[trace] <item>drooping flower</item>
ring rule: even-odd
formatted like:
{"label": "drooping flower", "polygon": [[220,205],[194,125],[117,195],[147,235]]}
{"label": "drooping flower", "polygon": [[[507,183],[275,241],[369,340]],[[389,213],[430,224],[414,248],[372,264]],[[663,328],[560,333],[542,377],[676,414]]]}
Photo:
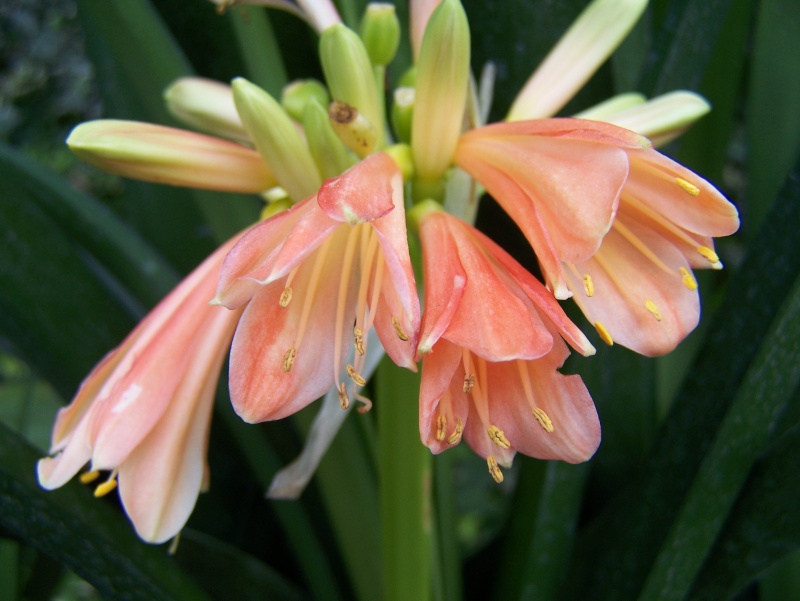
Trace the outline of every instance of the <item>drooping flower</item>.
{"label": "drooping flower", "polygon": [[509,255],[477,230],[443,211],[420,211],[418,221],[424,266],[425,309],[418,348],[423,361],[420,400],[420,429],[422,441],[436,454],[456,444],[464,437],[472,449],[487,460],[490,472],[497,481],[503,480],[498,465],[509,466],[516,452],[543,459],[558,459],[573,463],[585,461],[593,455],[600,442],[599,420],[591,398],[580,377],[558,373],[569,352],[563,339],[584,355],[594,354],[594,349],[577,327],[571,323],[550,293]]}
{"label": "drooping flower", "polygon": [[728,235],[738,230],[738,212],[710,183],[653,149],[643,137],[609,124],[572,119],[546,119],[492,125],[469,132],[461,137],[455,162],[478,180],[518,224],[536,252],[547,282],[557,298],[573,297],[607,343],[617,342],[647,356],[668,353],[695,327],[699,318],[699,300],[692,268],[721,268],[711,237]]}
{"label": "drooping flower", "polygon": [[[234,409],[248,422],[278,419],[301,409],[336,384],[343,407],[349,404],[350,393],[342,375],[343,369],[357,389],[365,384],[362,373],[367,335],[373,325],[385,350],[398,365],[413,370],[420,311],[408,249],[402,194],[402,176],[395,162],[385,153],[370,156],[342,175],[324,182],[318,193],[256,226],[233,248],[224,263],[215,302],[232,309],[246,306],[234,338],[231,354],[230,389]],[[351,348],[354,362],[346,363]]]}
{"label": "drooping flower", "polygon": [[95,496],[101,496],[113,490],[118,482],[121,501],[139,536],[146,541],[160,543],[174,537],[186,523],[201,490],[210,484],[206,456],[211,413],[219,373],[241,312],[209,306],[224,257],[233,245],[235,238],[217,250],[153,309],[120,345],[106,356],[85,379],[71,404],[58,413],[52,436],[51,456],[38,461],[38,475],[41,485],[47,489],[59,488],[90,462],[90,471],[83,474],[81,480],[88,483],[99,476],[99,471],[110,471],[110,476],[95,489]]}
{"label": "drooping flower", "polygon": [[241,4],[246,4],[269,7],[284,10],[306,21],[317,33],[321,33],[330,26],[341,22],[341,19],[333,3],[329,0],[209,0],[217,6],[219,11],[223,12],[229,8]]}

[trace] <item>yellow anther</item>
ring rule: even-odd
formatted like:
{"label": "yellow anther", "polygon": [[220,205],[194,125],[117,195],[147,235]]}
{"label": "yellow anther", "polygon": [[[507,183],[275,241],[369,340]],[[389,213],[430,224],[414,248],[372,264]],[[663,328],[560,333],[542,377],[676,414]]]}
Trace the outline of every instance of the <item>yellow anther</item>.
{"label": "yellow anther", "polygon": [[693,291],[697,289],[698,285],[690,270],[685,267],[680,267],[679,269],[682,279],[683,283],[688,289]]}
{"label": "yellow anther", "polygon": [[113,491],[117,486],[117,480],[113,477],[108,480],[102,483],[95,488],[94,495],[96,498],[102,497]]}
{"label": "yellow anther", "polygon": [[100,472],[96,470],[82,473],[79,477],[79,481],[83,484],[88,484],[96,480],[100,476]]}
{"label": "yellow anther", "polygon": [[437,419],[437,426],[436,439],[439,441],[444,441],[445,437],[446,437],[447,419],[445,415],[439,415]]}
{"label": "yellow anther", "polygon": [[700,194],[700,190],[698,187],[683,179],[676,176],[675,182],[686,192],[692,196],[697,196]]}
{"label": "yellow anther", "polygon": [[340,403],[340,407],[344,410],[348,409],[350,402],[345,382],[341,382],[339,386],[337,395]]}
{"label": "yellow anther", "polygon": [[487,431],[489,437],[499,448],[506,449],[510,448],[510,444],[508,440],[505,436],[502,430],[492,424]]}
{"label": "yellow anther", "polygon": [[720,260],[717,254],[711,249],[705,246],[700,246],[696,248],[698,252],[711,263],[714,264],[719,263]]}
{"label": "yellow anther", "polygon": [[655,317],[657,321],[661,321],[662,317],[658,308],[652,300],[647,299],[644,304],[645,308]]}
{"label": "yellow anther", "polygon": [[504,478],[502,472],[499,467],[497,462],[493,455],[489,455],[487,458],[487,463],[489,472],[493,478],[497,483],[502,483]]}
{"label": "yellow anther", "polygon": [[293,291],[291,287],[286,287],[281,294],[279,301],[279,305],[283,308],[286,308],[292,299]]}
{"label": "yellow anther", "polygon": [[552,422],[548,415],[541,409],[537,407],[532,409],[532,414],[546,432],[551,433],[555,430]]}
{"label": "yellow anther", "polygon": [[366,386],[366,380],[359,374],[358,374],[353,366],[348,364],[346,368],[347,373],[354,383],[360,387]]}
{"label": "yellow anther", "polygon": [[354,330],[354,343],[355,349],[358,355],[363,356],[365,355],[365,351],[363,341],[363,333],[362,329],[355,325]]}
{"label": "yellow anther", "polygon": [[282,365],[283,371],[289,373],[293,365],[294,360],[296,356],[296,350],[294,347],[290,347],[286,352],[283,358]]}
{"label": "yellow anther", "polygon": [[472,392],[474,385],[476,381],[476,378],[474,374],[469,375],[465,376],[462,389],[464,393],[468,394]]}
{"label": "yellow anther", "polygon": [[392,316],[392,324],[398,337],[403,341],[409,341],[409,336],[403,329],[400,324],[399,320],[396,316]]}
{"label": "yellow anther", "polygon": [[594,324],[597,332],[600,337],[607,345],[612,346],[614,345],[613,339],[602,323],[598,321]]}
{"label": "yellow anther", "polygon": [[451,435],[447,440],[448,444],[455,445],[459,443],[461,439],[462,435],[463,428],[463,424],[460,418],[456,418],[456,426],[454,431]]}
{"label": "yellow anther", "polygon": [[587,297],[592,297],[594,294],[594,287],[593,280],[588,273],[584,275],[583,282],[585,292]]}

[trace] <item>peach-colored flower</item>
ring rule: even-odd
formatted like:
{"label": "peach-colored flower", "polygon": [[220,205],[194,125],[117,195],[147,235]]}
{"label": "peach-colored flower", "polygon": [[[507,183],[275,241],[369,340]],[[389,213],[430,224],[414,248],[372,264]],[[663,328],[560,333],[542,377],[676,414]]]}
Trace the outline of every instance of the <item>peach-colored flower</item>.
{"label": "peach-colored flower", "polygon": [[51,456],[38,462],[39,481],[44,488],[54,489],[63,485],[90,461],[92,470],[81,477],[87,482],[101,470],[111,470],[111,476],[97,487],[95,494],[100,496],[114,489],[118,481],[121,501],[139,536],[147,541],[159,543],[175,536],[187,521],[201,489],[208,486],[206,455],[211,412],[219,373],[240,313],[209,306],[224,257],[233,245],[235,238],[222,246],[171,292],[132,332],[119,347],[108,354],[85,379],[71,404],[59,412],[52,435]]}
{"label": "peach-colored flower", "polygon": [[617,342],[647,356],[669,353],[696,325],[699,317],[699,300],[692,267],[722,267],[713,249],[713,236],[729,235],[738,229],[738,212],[711,184],[653,149],[644,137],[610,124],[573,119],[548,119],[491,125],[462,135],[455,162],[475,177],[515,220],[535,250],[548,284],[557,298],[573,297],[607,343]]}
{"label": "peach-colored flower", "polygon": [[585,461],[593,455],[600,441],[600,425],[591,397],[579,376],[558,373],[569,352],[562,337],[583,354],[593,354],[594,348],[561,309],[550,293],[497,245],[469,225],[439,210],[424,214],[418,219],[425,279],[425,309],[418,348],[423,360],[420,400],[420,428],[422,441],[436,454],[460,442],[462,435],[476,452],[487,460],[492,475],[499,482],[503,477],[498,465],[509,466],[516,452],[543,459],[558,459],[574,463]]}
{"label": "peach-colored flower", "polygon": [[[386,352],[398,365],[415,370],[414,352],[419,324],[419,302],[409,255],[402,192],[402,176],[395,162],[385,153],[370,156],[339,177],[325,181],[318,193],[253,228],[232,250],[224,263],[216,301],[231,309],[246,306],[232,345],[229,383],[234,409],[248,422],[278,419],[297,411],[325,393],[334,383],[340,391],[340,402],[346,406],[351,395],[341,377],[342,367],[357,388],[365,384],[362,374],[367,334],[373,325]],[[350,347],[353,351],[353,363],[346,363]]]}

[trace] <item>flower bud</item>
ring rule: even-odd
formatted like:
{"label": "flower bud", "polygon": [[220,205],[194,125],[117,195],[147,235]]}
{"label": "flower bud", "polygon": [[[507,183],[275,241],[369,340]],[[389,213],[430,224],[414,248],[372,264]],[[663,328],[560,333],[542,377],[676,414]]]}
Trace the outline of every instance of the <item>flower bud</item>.
{"label": "flower bud", "polygon": [[396,14],[394,5],[386,3],[371,3],[368,4],[360,25],[360,36],[364,44],[371,62],[374,66],[386,66],[393,60],[399,46],[400,38],[400,24]]}
{"label": "flower bud", "polygon": [[355,156],[348,152],[343,143],[333,129],[330,122],[328,112],[317,100],[312,98],[307,104],[303,118],[303,126],[306,134],[306,138],[313,158],[321,174],[324,179],[338,176],[356,163]]}
{"label": "flower bud", "polygon": [[259,153],[271,167],[279,184],[285,189],[293,200],[298,201],[314,194],[322,182],[310,152],[294,123],[274,98],[257,86],[242,78],[238,78],[233,81],[232,86],[235,103],[245,128],[254,142]]}
{"label": "flower bud", "polygon": [[355,108],[342,102],[333,101],[330,106],[328,113],[331,125],[335,133],[344,144],[359,156],[363,158],[370,154],[374,148],[377,138],[377,132],[372,124]]}
{"label": "flower bud", "polygon": [[275,185],[276,181],[258,154],[253,150],[229,141],[183,130],[145,123],[114,120],[98,120],[81,124],[74,129],[67,140],[68,146],[81,160],[93,166],[115,174],[142,180],[173,185],[245,193],[259,193]]}
{"label": "flower bud", "polygon": [[409,144],[411,139],[412,125],[415,97],[415,89],[408,87],[400,87],[394,90],[394,102],[392,106],[391,119],[393,129],[399,141]]}
{"label": "flower bud", "polygon": [[328,91],[322,83],[313,79],[307,80],[297,80],[284,87],[281,98],[281,104],[286,112],[297,121],[302,121],[307,104],[313,99],[323,106],[327,106],[331,100]]}
{"label": "flower bud", "polygon": [[334,25],[323,33],[320,40],[320,56],[324,73],[333,99],[347,104],[355,108],[376,129],[378,148],[383,144],[383,119],[381,105],[370,61],[365,48],[359,36],[343,25]]}
{"label": "flower bud", "polygon": [[190,127],[233,140],[250,142],[242,125],[234,103],[230,86],[211,80],[195,77],[183,77],[174,82],[164,91],[164,98],[169,112],[179,120]]}
{"label": "flower bud", "polygon": [[441,178],[452,162],[463,121],[468,88],[470,57],[470,34],[466,16],[459,0],[443,0],[431,17],[424,35],[418,63],[418,74],[411,143],[419,179],[428,180]]}

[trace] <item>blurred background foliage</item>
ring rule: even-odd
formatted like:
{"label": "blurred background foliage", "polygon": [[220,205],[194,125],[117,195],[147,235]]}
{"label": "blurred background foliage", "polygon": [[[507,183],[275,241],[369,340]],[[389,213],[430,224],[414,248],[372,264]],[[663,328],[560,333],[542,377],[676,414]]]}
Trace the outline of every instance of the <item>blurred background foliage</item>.
{"label": "blurred background foliage", "polygon": [[[675,89],[697,90],[712,102],[714,111],[666,151],[717,184],[742,211],[742,230],[718,245],[727,270],[700,276],[705,312],[700,328],[670,356],[654,360],[600,345],[597,357],[567,364],[584,377],[598,406],[605,438],[595,459],[579,467],[520,458],[499,487],[464,445],[433,459],[431,488],[386,499],[397,465],[421,449],[413,423],[398,435],[381,418],[381,399],[392,390],[373,390],[379,402],[370,414],[351,415],[300,501],[265,501],[264,492],[275,472],[298,454],[316,407],[279,423],[245,426],[230,411],[223,377],[211,437],[212,489],[201,498],[175,553],[140,543],[113,499],[96,500],[77,481],[48,494],[35,483],[34,462],[46,452],[54,412],[70,399],[84,375],[178,279],[228,235],[255,219],[260,204],[253,198],[155,186],[109,176],[77,163],[62,142],[75,123],[103,116],[177,125],[163,107],[161,92],[175,77],[194,74],[225,81],[242,74],[276,95],[292,78],[320,76],[314,32],[288,14],[239,6],[222,16],[203,0],[8,0],[0,4],[0,486],[0,599],[412,599],[800,600],[800,402],[800,257],[797,234],[800,229],[800,5],[794,0],[654,0],[628,39],[563,112],[569,115],[613,94],[632,90],[654,95]],[[491,60],[498,68],[492,117],[501,119],[519,87],[586,4],[585,0],[463,0],[472,27],[474,72]],[[478,222],[529,265],[531,258],[507,219],[487,199]],[[386,514],[416,504],[429,532],[406,547],[386,525]],[[353,27],[365,6],[362,0],[341,0],[338,8]],[[407,43],[388,76],[396,81],[409,59]],[[396,2],[403,23],[408,15],[406,2]]]}

